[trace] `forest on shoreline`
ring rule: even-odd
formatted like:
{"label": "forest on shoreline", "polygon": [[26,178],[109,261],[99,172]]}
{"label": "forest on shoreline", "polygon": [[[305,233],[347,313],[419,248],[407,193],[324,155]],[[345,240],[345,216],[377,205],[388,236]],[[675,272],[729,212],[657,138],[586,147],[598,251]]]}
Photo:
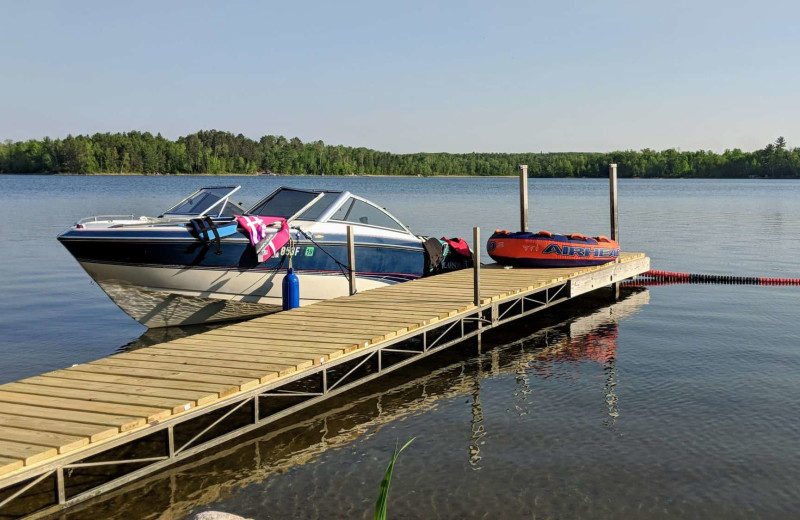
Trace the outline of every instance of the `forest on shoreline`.
{"label": "forest on shoreline", "polygon": [[516,174],[518,164],[528,164],[530,177],[606,177],[608,163],[618,163],[620,177],[661,178],[800,178],[800,148],[789,149],[783,136],[759,150],[748,152],[733,148],[720,154],[709,151],[645,150],[636,151],[549,153],[428,153],[398,154],[360,147],[332,146],[319,141],[304,143],[299,139],[268,135],[257,140],[223,131],[211,130],[196,132],[173,141],[147,132],[107,133],[15,142],[8,140],[0,143],[0,173],[81,174],[107,173],[162,174],[253,174],[271,172],[293,175],[422,175],[498,176]]}

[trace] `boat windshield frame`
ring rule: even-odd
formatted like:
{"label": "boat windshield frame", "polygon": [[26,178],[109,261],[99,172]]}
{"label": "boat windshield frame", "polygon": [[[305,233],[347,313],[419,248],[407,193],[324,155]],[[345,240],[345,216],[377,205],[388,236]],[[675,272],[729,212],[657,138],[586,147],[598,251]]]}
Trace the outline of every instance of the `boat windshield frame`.
{"label": "boat windshield frame", "polygon": [[[280,193],[285,191],[316,195],[312,199],[291,215],[285,217],[288,222],[295,220],[318,202],[328,193],[334,194],[339,192],[329,192],[317,190],[306,190],[281,186],[272,191],[265,197],[261,199],[247,210],[245,214],[249,215],[268,216],[281,216],[279,215],[265,215],[254,212],[259,208],[270,201]],[[320,221],[319,218],[315,221]]]}
{"label": "boat windshield frame", "polygon": [[[296,220],[323,223],[329,222],[338,224],[360,226],[379,229],[416,236],[406,225],[385,209],[365,198],[355,195],[348,191],[324,190],[309,190],[280,186],[249,208],[245,214],[265,216],[256,212],[260,207],[267,203],[281,191],[289,191],[315,195],[311,200],[286,218],[288,223]],[[332,220],[332,218],[342,206],[351,201],[360,201],[372,207],[377,211],[382,213],[400,226],[400,228],[337,220]],[[304,218],[304,214],[316,204],[327,204],[326,208],[314,218]],[[334,199],[329,203],[320,201],[325,195]],[[281,215],[268,215],[272,217]]]}
{"label": "boat windshield frame", "polygon": [[[205,186],[200,188],[171,207],[160,215],[161,218],[171,218],[175,217],[182,218],[194,218],[206,216],[212,216],[221,217],[230,199],[231,195],[238,191],[242,185],[234,186]],[[200,212],[185,213],[171,212],[175,209],[178,208],[193,198],[205,191],[210,190],[220,190],[225,189],[230,190],[216,202],[212,204]],[[210,212],[216,208],[219,210],[215,214]],[[238,204],[232,203],[238,207]]]}
{"label": "boat windshield frame", "polygon": [[[343,192],[339,198],[325,212],[318,220],[322,221],[341,224],[361,226],[401,233],[404,232],[412,236],[416,236],[405,224],[384,208],[367,199],[353,194],[349,192]],[[344,204],[351,200],[356,201],[360,201],[372,207],[379,212],[384,214],[401,227],[403,229],[359,222],[355,222],[344,220],[336,220],[332,218],[341,207]]]}

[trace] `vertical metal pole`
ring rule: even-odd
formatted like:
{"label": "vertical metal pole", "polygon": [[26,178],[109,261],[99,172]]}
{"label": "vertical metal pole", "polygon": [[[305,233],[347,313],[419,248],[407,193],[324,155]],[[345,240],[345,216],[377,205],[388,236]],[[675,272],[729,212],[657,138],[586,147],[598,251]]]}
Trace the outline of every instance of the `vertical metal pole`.
{"label": "vertical metal pole", "polygon": [[[480,234],[480,227],[473,227],[473,300],[476,307],[480,310],[480,261],[481,257]],[[477,324],[478,332],[477,336],[478,352],[479,354],[481,351],[481,330],[483,325],[482,320],[482,311],[479,310],[477,314]]]}
{"label": "vertical metal pole", "polygon": [[57,503],[62,506],[66,501],[64,471],[63,467],[59,467],[56,471],[56,485]]}
{"label": "vertical metal pole", "polygon": [[347,226],[347,241],[348,257],[349,279],[349,293],[352,297],[356,292],[356,278],[355,255],[354,231],[352,226]]}
{"label": "vertical metal pole", "polygon": [[[619,241],[618,216],[617,193],[617,164],[609,164],[609,178],[610,200],[610,231],[612,240]],[[620,287],[619,283],[613,283],[613,295],[615,299],[618,299],[620,294]]]}
{"label": "vertical metal pole", "polygon": [[618,241],[618,221],[617,198],[617,164],[609,164],[609,177],[610,199],[610,231],[612,240]]}
{"label": "vertical metal pole", "polygon": [[474,303],[478,308],[480,305],[480,261],[481,255],[480,232],[480,227],[473,227],[473,258],[474,262],[473,275],[473,287]]}
{"label": "vertical metal pole", "polygon": [[167,446],[168,456],[171,460],[175,455],[175,446],[174,431],[173,426],[167,427]]}
{"label": "vertical metal pole", "polygon": [[519,165],[520,195],[520,232],[527,232],[528,230],[528,165]]}

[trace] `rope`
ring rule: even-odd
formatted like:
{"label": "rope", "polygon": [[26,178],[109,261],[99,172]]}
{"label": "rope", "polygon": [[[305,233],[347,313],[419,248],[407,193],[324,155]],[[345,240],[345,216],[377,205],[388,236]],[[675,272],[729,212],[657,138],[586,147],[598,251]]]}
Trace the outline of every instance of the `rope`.
{"label": "rope", "polygon": [[655,286],[673,284],[721,284],[744,285],[789,286],[800,286],[800,278],[743,277],[737,276],[706,274],[695,274],[655,270],[651,270],[639,275],[636,279],[624,282],[623,285],[642,285]]}
{"label": "rope", "polygon": [[[288,248],[287,252],[288,260],[288,268],[291,269],[293,268],[293,258],[295,250],[295,242],[294,238],[290,234],[289,239],[287,246]],[[283,258],[281,262],[282,265]]]}
{"label": "rope", "polygon": [[301,229],[295,228],[302,235],[313,244],[317,247],[327,256],[334,261],[339,268],[344,277],[349,281],[350,280],[349,271],[349,266],[342,263],[328,252],[327,250],[314,240],[314,239]]}

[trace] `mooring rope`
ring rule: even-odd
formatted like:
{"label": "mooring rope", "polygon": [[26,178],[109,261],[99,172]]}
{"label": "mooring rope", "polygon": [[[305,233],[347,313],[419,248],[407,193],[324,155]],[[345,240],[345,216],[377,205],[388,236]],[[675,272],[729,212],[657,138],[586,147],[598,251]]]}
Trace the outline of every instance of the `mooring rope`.
{"label": "mooring rope", "polygon": [[644,285],[653,286],[673,284],[721,284],[754,285],[785,286],[800,286],[800,278],[743,277],[738,276],[707,274],[697,274],[654,270],[650,270],[636,277],[635,279],[623,282],[623,285]]}
{"label": "mooring rope", "polygon": [[341,272],[344,277],[349,281],[350,280],[349,271],[349,266],[344,264],[337,259],[322,246],[311,237],[311,236],[301,229],[294,228],[308,240],[322,251],[326,255],[333,260]]}

